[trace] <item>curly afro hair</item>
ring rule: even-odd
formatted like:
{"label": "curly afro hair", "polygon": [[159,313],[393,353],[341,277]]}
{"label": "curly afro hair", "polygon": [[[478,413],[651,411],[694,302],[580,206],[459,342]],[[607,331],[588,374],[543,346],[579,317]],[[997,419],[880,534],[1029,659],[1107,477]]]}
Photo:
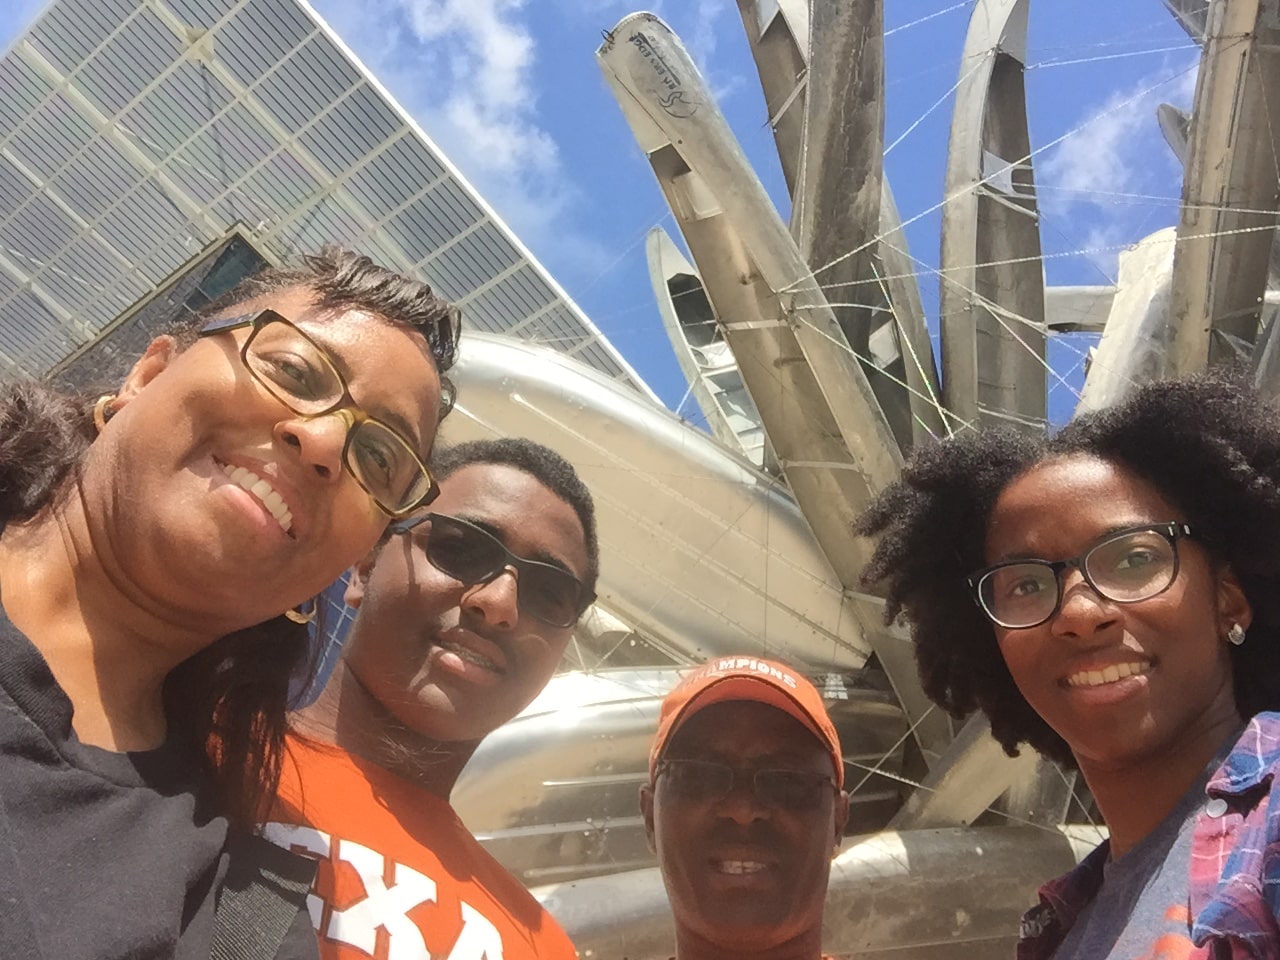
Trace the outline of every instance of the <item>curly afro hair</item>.
{"label": "curly afro hair", "polygon": [[1076,419],[1051,439],[1003,430],[969,432],[920,450],[904,470],[899,481],[877,498],[857,522],[857,533],[880,538],[862,580],[885,591],[890,619],[904,613],[912,625],[923,690],[956,718],[980,709],[989,719],[993,735],[1010,756],[1024,743],[1051,759],[1074,762],[1066,742],[1038,716],[1018,691],[999,651],[992,625],[973,600],[966,577],[986,564],[983,550],[990,515],[1001,490],[1030,467],[1052,457],[1084,453],[1114,463],[1145,479],[1180,509],[1239,579],[1254,612],[1248,643],[1230,649],[1237,706],[1244,717],[1280,706],[1280,410],[1230,373],[1215,372],[1140,386],[1120,405]]}

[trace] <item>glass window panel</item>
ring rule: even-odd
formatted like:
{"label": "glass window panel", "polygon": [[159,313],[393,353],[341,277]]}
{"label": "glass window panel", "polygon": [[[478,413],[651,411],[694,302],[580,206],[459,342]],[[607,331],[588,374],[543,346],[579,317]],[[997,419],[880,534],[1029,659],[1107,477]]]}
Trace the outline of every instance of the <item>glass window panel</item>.
{"label": "glass window panel", "polygon": [[389,172],[395,181],[401,184],[406,196],[414,194],[446,175],[445,167],[436,157],[427,145],[415,135],[411,134],[392,145],[383,159]]}
{"label": "glass window panel", "polygon": [[424,267],[429,267],[432,271],[448,278],[452,289],[463,291],[464,295],[471,292],[492,278],[498,270],[489,269],[485,261],[492,263],[492,251],[483,235],[478,233],[463,238],[431,258]]}
{"label": "glass window panel", "polygon": [[121,256],[113,255],[109,248],[93,234],[80,236],[62,256],[61,262],[68,271],[83,279],[85,283],[100,294],[126,272],[129,265]]}
{"label": "glass window panel", "polygon": [[553,347],[558,350],[567,351],[580,344],[590,336],[565,305],[561,305],[550,310],[522,327],[518,332],[519,338]]}
{"label": "glass window panel", "polygon": [[262,205],[266,209],[278,211],[278,215],[286,215],[303,206],[308,199],[320,191],[320,186],[301,161],[286,150],[273,155],[267,162],[244,182],[242,194]]}
{"label": "glass window panel", "polygon": [[94,59],[85,65],[78,77],[91,91],[105,114],[120,113],[124,106],[138,96],[165,68],[180,57],[182,50],[177,40],[167,27],[145,6],[107,45]]}
{"label": "glass window panel", "polygon": [[378,148],[386,138],[394,134],[395,128],[378,125],[368,113],[366,100],[353,95],[337,103],[304,134],[302,140],[312,154],[332,176],[339,176],[346,170],[360,163]]}
{"label": "glass window panel", "polygon": [[456,232],[460,232],[484,217],[484,213],[466,188],[454,178],[449,178],[433,189],[430,195],[436,202],[440,216],[453,224]]}
{"label": "glass window panel", "polygon": [[624,370],[614,357],[597,341],[588,341],[579,349],[573,352],[576,357],[610,376],[622,379],[628,384],[632,384],[630,376],[624,374]]}
{"label": "glass window panel", "polygon": [[37,193],[0,228],[0,239],[11,249],[38,266],[50,261],[59,250],[70,242],[78,232],[78,225],[70,218],[45,194]]}
{"label": "glass window panel", "polygon": [[0,90],[4,91],[0,99],[0,136],[5,135],[22,123],[53,90],[19,56],[15,54],[0,61]]}
{"label": "glass window panel", "polygon": [[104,213],[113,200],[132,189],[143,177],[116,147],[104,139],[98,138],[89,142],[81,154],[69,164],[54,183],[54,189],[78,215],[91,222]]}
{"label": "glass window panel", "polygon": [[0,153],[0,217],[8,218],[37,186],[7,158]]}
{"label": "glass window panel", "polygon": [[323,90],[327,99],[334,100],[362,82],[362,76],[349,60],[325,34],[318,33],[295,54],[299,69]]}
{"label": "glass window panel", "polygon": [[33,27],[29,35],[30,42],[47,59],[64,73],[74,72],[123,20],[118,16],[113,16],[111,10],[99,10],[95,6],[73,1],[50,7],[48,11]]}
{"label": "glass window panel", "polygon": [[245,4],[229,22],[220,28],[217,40],[219,56],[243,86],[251,86],[276,67],[314,29],[311,24],[278,14],[279,8],[293,6],[289,3],[264,2]]}
{"label": "glass window panel", "polygon": [[445,243],[451,239],[453,232],[448,225],[435,216],[435,207],[426,197],[411,204],[402,212],[386,222],[385,228],[411,259],[415,263],[428,259]]}
{"label": "glass window panel", "polygon": [[11,141],[10,147],[22,162],[46,180],[71,159],[81,146],[95,136],[94,130],[61,94],[56,94],[32,116]]}
{"label": "glass window panel", "polygon": [[172,153],[232,100],[231,95],[202,64],[183,63],[121,118],[120,126],[133,136],[138,146],[158,161]]}
{"label": "glass window panel", "polygon": [[350,175],[347,181],[349,187],[365,209],[380,220],[384,219],[422,189],[431,185],[436,178],[421,179],[417,176],[406,178],[404,161],[406,154],[412,155],[420,150],[420,145],[403,134],[401,139],[387,146],[383,152]]}
{"label": "glass window panel", "polygon": [[26,372],[34,374],[43,372],[68,353],[76,344],[69,336],[68,330],[42,300],[30,291],[21,290],[11,298],[10,311],[18,320],[18,329],[22,333],[6,351],[16,358]]}
{"label": "glass window panel", "polygon": [[323,38],[315,36],[279,65],[271,75],[265,78],[255,91],[272,115],[291,133],[297,133],[358,81],[358,76],[334,62],[327,62],[321,55],[325,42]]}
{"label": "glass window panel", "polygon": [[87,62],[75,76],[75,83],[77,87],[96,108],[108,116],[120,113],[130,102],[137,91],[131,91],[127,82],[109,63],[99,57]]}
{"label": "glass window panel", "polygon": [[75,315],[79,315],[94,298],[98,291],[73,272],[63,269],[60,264],[51,265],[40,272],[39,282],[43,289],[54,298],[60,306]]}
{"label": "glass window panel", "polygon": [[235,7],[235,0],[166,0],[167,4],[182,21],[191,26],[213,27]]}
{"label": "glass window panel", "polygon": [[281,234],[286,237],[295,249],[304,252],[313,252],[326,243],[337,243],[347,246],[353,245],[361,232],[360,225],[331,197],[323,197],[300,216],[281,230]]}
{"label": "glass window panel", "polygon": [[512,326],[531,316],[555,300],[555,296],[536,274],[532,266],[524,265],[518,273],[501,281],[497,286],[467,301],[466,305],[467,311],[482,310],[502,321],[504,328]]}

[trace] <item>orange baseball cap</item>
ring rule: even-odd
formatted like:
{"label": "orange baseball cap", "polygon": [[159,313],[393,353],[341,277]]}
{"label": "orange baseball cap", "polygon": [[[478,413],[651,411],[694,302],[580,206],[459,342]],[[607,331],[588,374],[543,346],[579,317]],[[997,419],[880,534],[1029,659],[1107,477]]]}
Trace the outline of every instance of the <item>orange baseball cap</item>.
{"label": "orange baseball cap", "polygon": [[649,771],[652,781],[661,755],[676,732],[688,719],[705,707],[727,701],[751,701],[763,703],[783,711],[804,725],[830,753],[838,789],[843,788],[844,764],[839,738],[817,690],[808,680],[786,665],[775,661],[746,656],[716,658],[686,675],[666,697],[661,706],[658,730],[650,752]]}

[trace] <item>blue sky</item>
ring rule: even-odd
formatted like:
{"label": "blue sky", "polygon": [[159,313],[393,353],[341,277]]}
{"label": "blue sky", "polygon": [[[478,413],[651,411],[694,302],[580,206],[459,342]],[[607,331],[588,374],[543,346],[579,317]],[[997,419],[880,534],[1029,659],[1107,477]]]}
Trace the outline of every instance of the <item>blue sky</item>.
{"label": "blue sky", "polygon": [[[596,66],[593,54],[602,32],[637,7],[629,0],[374,0],[355,6],[340,0],[315,0],[316,7],[482,191],[670,407],[679,405],[687,390],[656,313],[645,265],[643,237],[656,222],[673,229],[659,190]],[[1174,221],[1182,174],[1159,134],[1153,110],[1163,100],[1189,106],[1199,52],[1157,0],[1122,3],[1078,0],[1072,3],[1032,3],[1028,81],[1033,140],[1042,184],[1043,240],[1050,282],[1098,284],[1114,277],[1116,249]],[[887,0],[886,5],[886,145],[918,123],[885,160],[904,220],[941,203],[951,98],[973,0]],[[659,0],[652,6],[688,45],[762,179],[781,207],[787,199],[754,67],[734,0]],[[922,216],[909,230],[913,255],[937,266],[940,214]],[[1078,387],[1082,341],[1057,344],[1052,365]],[[1053,414],[1063,420],[1075,403],[1068,387],[1051,390]],[[936,304],[936,277],[920,277],[926,304]],[[697,419],[688,402],[680,412]]]}
{"label": "blue sky", "polygon": [[[643,236],[657,222],[673,230],[659,191],[597,68],[593,55],[603,31],[637,7],[627,0],[312,0],[318,11],[487,198],[669,406],[679,406],[686,387],[658,318],[645,267]],[[1159,134],[1153,111],[1162,100],[1189,106],[1199,52],[1157,0],[1077,0],[1032,4],[1027,81],[1041,200],[1047,276],[1052,283],[1103,283],[1114,277],[1116,249],[1175,221],[1182,174]],[[951,101],[972,0],[886,0],[886,145],[917,124],[885,160],[904,220],[929,211],[941,202]],[[763,102],[734,0],[656,0],[650,5],[684,38],[762,179],[781,206],[787,202]],[[937,266],[940,222],[937,211],[920,216],[908,229],[913,255]],[[10,0],[0,14],[1,48],[43,5],[33,0]],[[1055,347],[1052,363],[1068,382],[1079,386],[1080,340]],[[1061,420],[1075,402],[1068,387],[1051,390],[1051,412]],[[936,279],[926,272],[920,280],[927,307],[936,304]],[[697,419],[688,402],[680,412]]]}

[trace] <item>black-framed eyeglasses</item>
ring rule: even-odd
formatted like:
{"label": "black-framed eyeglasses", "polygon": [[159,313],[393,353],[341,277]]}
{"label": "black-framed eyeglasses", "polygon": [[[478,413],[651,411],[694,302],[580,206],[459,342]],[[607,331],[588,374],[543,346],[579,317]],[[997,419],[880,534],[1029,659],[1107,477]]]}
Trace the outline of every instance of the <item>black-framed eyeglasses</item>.
{"label": "black-framed eyeglasses", "polygon": [[1100,596],[1116,603],[1134,603],[1151,598],[1167,590],[1177,577],[1179,566],[1177,540],[1197,536],[1192,527],[1186,523],[1172,522],[1130,527],[1104,537],[1078,557],[1057,561],[1030,559],[1008,561],[980,570],[968,579],[978,605],[994,623],[1007,629],[1027,629],[1048,622],[1058,611],[1062,602],[1062,571],[1073,567],[1080,570],[1085,582]]}
{"label": "black-framed eyeglasses", "polygon": [[413,445],[394,428],[365,412],[355,401],[346,382],[327,351],[293,323],[274,310],[266,309],[256,313],[211,321],[200,332],[200,336],[209,336],[243,327],[253,327],[240,350],[241,361],[255,380],[288,409],[308,419],[331,415],[339,416],[348,427],[342,457],[346,469],[384,512],[398,518],[433,501],[440,490]]}
{"label": "black-framed eyeglasses", "polygon": [[674,797],[687,802],[717,802],[730,794],[739,778],[749,778],[754,796],[764,806],[796,812],[812,811],[820,806],[824,796],[838,788],[833,778],[818,772],[787,769],[737,769],[721,762],[696,759],[671,758],[658,761],[654,779],[664,778],[668,789]]}
{"label": "black-framed eyeglasses", "polygon": [[434,513],[404,519],[392,525],[393,533],[407,532],[423,522],[430,523],[424,546],[427,559],[435,568],[466,585],[491,582],[510,568],[516,571],[518,605],[529,615],[551,626],[562,628],[572,627],[596,597],[585,585],[565,569],[549,563],[522,558],[512,553],[500,540],[484,529],[463,519]]}

